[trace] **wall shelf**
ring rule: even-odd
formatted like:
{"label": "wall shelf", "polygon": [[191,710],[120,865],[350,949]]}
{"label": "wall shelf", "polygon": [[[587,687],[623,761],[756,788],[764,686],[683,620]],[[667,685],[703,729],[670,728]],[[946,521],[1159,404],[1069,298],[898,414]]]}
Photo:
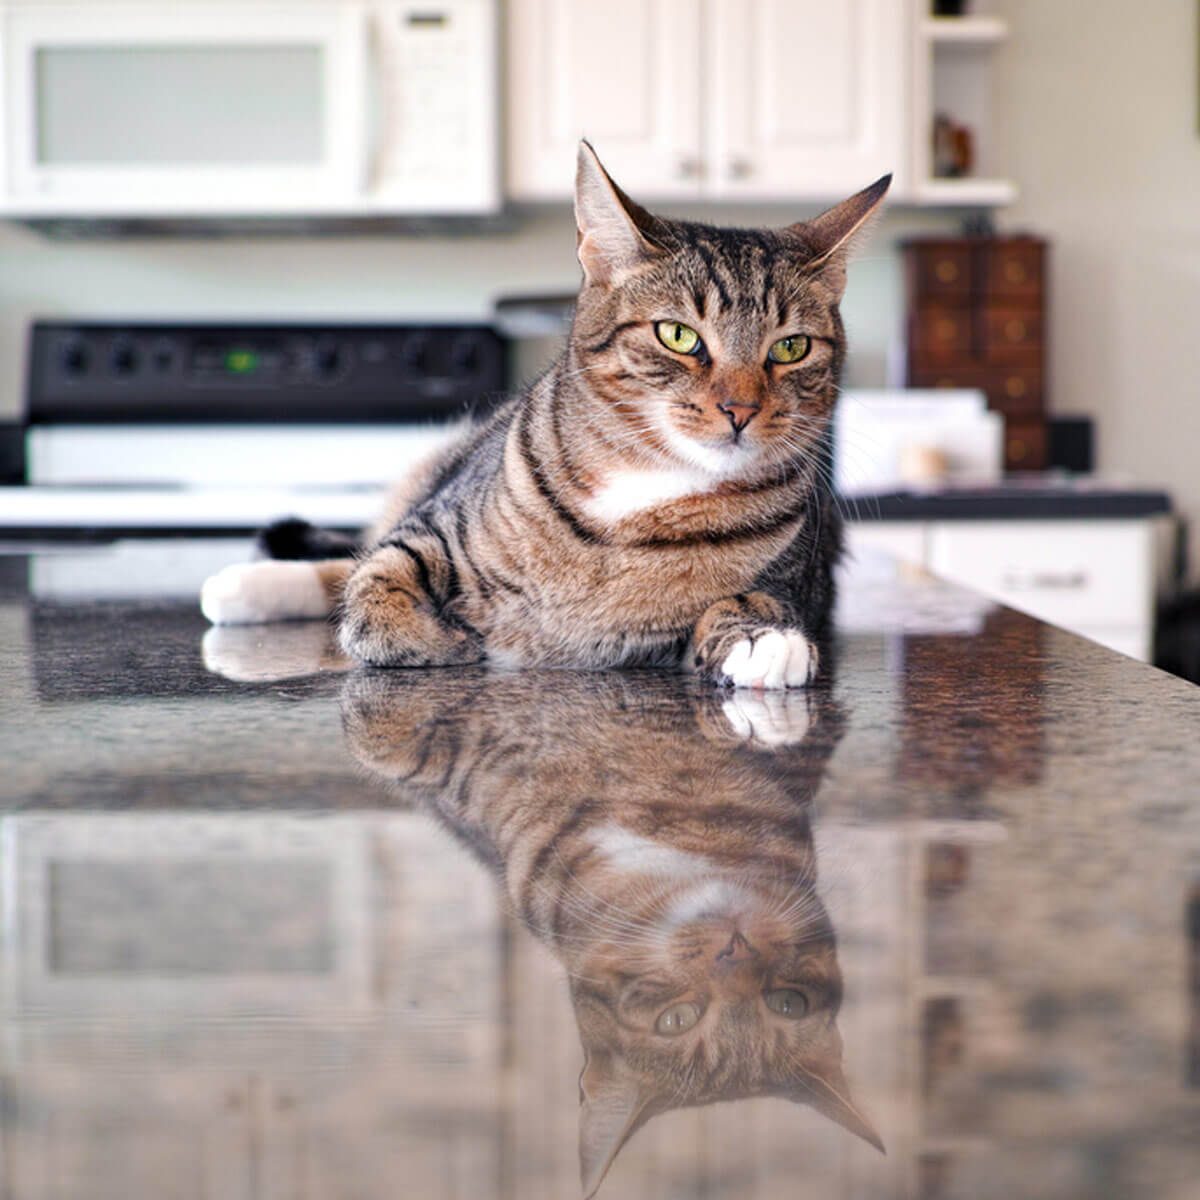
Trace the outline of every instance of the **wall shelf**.
{"label": "wall shelf", "polygon": [[1017,197],[1017,188],[1013,182],[1001,179],[963,177],[959,178],[931,178],[918,182],[915,191],[916,199],[920,204],[953,206],[1001,206],[1013,203]]}
{"label": "wall shelf", "polygon": [[946,45],[979,46],[993,45],[1007,39],[1009,32],[1008,22],[1001,18],[985,15],[956,17],[928,17],[920,22],[920,31],[930,42]]}
{"label": "wall shelf", "polygon": [[[916,204],[933,206],[997,207],[1013,203],[1017,194],[1016,186],[1004,177],[1004,165],[999,159],[991,94],[994,54],[1011,36],[1008,20],[988,12],[958,17],[918,16],[913,25],[912,145],[913,149],[912,194]],[[943,115],[969,131],[972,143],[971,174],[960,177],[941,177],[934,174],[932,139],[936,115]]]}

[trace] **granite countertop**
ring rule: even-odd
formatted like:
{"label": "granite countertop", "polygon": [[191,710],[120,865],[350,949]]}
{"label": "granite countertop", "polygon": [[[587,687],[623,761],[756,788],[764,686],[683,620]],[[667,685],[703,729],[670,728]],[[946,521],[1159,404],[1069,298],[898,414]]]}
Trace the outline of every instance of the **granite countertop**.
{"label": "granite countertop", "polygon": [[[1200,689],[916,572],[867,559],[844,574],[834,679],[809,695],[722,694],[668,673],[347,670],[322,624],[210,630],[192,599],[198,577],[244,547],[171,541],[0,556],[0,1197],[121,1197],[573,1197],[819,1197],[1191,1200],[1200,1174]],[[697,937],[699,1026],[683,1075],[640,1017],[642,1003],[672,1008],[679,986],[658,960],[685,930]],[[782,946],[792,954],[788,1025],[755,1007]],[[620,982],[610,1010],[592,961]],[[730,941],[707,965],[711,930]],[[759,935],[768,919],[802,934]]]}

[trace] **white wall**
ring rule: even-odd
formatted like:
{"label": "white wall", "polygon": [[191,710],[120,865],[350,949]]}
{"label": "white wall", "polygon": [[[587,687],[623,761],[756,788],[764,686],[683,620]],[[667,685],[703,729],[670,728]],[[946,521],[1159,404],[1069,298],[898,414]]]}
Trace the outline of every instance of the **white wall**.
{"label": "white wall", "polygon": [[1000,53],[996,107],[1003,125],[1005,159],[1021,189],[1020,202],[1002,218],[1005,229],[1029,228],[1051,239],[1050,395],[1052,412],[1090,414],[1098,421],[1099,465],[1106,472],[1122,472],[1142,483],[1166,485],[1194,526],[1191,537],[1193,575],[1200,566],[1200,145],[1196,0],[1087,0],[1003,0],[1002,9],[1012,19],[1013,41]]}

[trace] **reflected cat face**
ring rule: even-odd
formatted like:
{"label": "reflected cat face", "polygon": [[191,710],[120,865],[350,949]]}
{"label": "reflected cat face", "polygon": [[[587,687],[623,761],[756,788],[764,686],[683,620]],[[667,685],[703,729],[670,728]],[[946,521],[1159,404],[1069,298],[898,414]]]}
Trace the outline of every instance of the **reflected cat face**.
{"label": "reflected cat face", "polygon": [[573,1001],[586,1059],[580,1081],[582,1112],[580,1150],[585,1195],[593,1194],[623,1143],[652,1116],[668,1109],[752,1096],[775,1096],[810,1105],[881,1149],[878,1136],[851,1102],[841,1066],[842,1046],[836,1020],[843,990],[832,926],[816,892],[814,875],[793,861],[742,869],[645,845],[636,846],[606,830],[603,840],[612,842],[612,866],[590,875],[568,902],[576,917],[565,924],[558,948],[571,973]]}
{"label": "reflected cat face", "polygon": [[480,671],[357,675],[348,681],[343,708],[347,736],[358,759],[426,805],[497,873],[526,926],[550,947],[567,972],[585,1061],[581,1075],[580,1161],[585,1196],[593,1195],[621,1147],[650,1117],[671,1109],[751,1096],[779,1096],[809,1106],[878,1147],[880,1139],[849,1098],[836,1019],[843,990],[831,920],[817,893],[809,805],[842,731],[837,706],[813,693],[725,697],[677,677],[525,672],[518,677]]}

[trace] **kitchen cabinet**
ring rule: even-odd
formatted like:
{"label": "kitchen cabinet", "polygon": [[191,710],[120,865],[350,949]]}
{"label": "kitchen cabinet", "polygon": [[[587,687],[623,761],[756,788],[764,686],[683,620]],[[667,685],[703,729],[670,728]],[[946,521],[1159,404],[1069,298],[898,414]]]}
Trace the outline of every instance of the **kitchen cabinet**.
{"label": "kitchen cabinet", "polygon": [[834,6],[819,0],[616,0],[510,0],[508,7],[509,97],[508,192],[518,200],[560,200],[570,197],[577,138],[589,137],[620,184],[636,196],[661,199],[830,200],[849,194],[889,170],[904,175],[907,5],[892,0],[847,0]]}
{"label": "kitchen cabinet", "polygon": [[906,5],[895,0],[749,0],[712,0],[706,9],[704,144],[704,194],[719,199],[837,199],[856,191],[884,173],[893,172],[898,193],[904,189],[904,121]]}
{"label": "kitchen cabinet", "polygon": [[851,552],[877,548],[1003,603],[1146,662],[1152,658],[1156,596],[1166,589],[1171,525],[1170,517],[1131,519],[863,521],[850,524],[847,538]]}
{"label": "kitchen cabinet", "polygon": [[560,200],[571,196],[579,136],[590,138],[622,186],[637,196],[696,198],[701,192],[701,0],[510,0],[508,7],[508,190],[515,199]]}

